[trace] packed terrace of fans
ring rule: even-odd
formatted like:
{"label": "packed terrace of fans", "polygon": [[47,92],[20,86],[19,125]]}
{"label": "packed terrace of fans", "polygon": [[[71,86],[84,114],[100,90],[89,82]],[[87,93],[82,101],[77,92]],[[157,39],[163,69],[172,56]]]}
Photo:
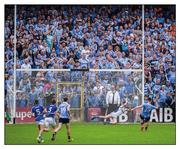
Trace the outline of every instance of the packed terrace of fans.
{"label": "packed terrace of fans", "polygon": [[54,69],[63,68],[83,68],[106,69],[140,69],[142,65],[142,19],[141,6],[79,6],[21,6],[17,8],[17,68],[32,68],[36,69],[41,68],[56,68]]}
{"label": "packed terrace of fans", "polygon": [[[73,7],[67,6],[71,9],[64,8],[57,6],[39,6],[33,7],[19,6],[17,13],[17,61],[16,68],[28,69],[47,68],[81,68],[114,69],[141,69],[142,61],[142,48],[141,7],[137,6],[95,6],[89,7],[75,6]],[[145,32],[144,59],[145,81],[144,88],[145,100],[149,94],[154,100],[158,100],[159,105],[162,107],[170,106],[175,104],[176,85],[176,33],[175,6],[145,6],[144,34]],[[5,95],[6,101],[8,101],[8,96],[13,89],[14,46],[13,42],[14,36],[14,12],[13,7],[6,7],[5,20]],[[33,86],[34,81],[29,84],[22,86],[23,79],[22,75],[17,75],[19,80],[17,87],[18,91],[17,100],[24,91],[25,87],[30,94],[36,85]],[[71,81],[77,81],[82,78],[81,74],[78,79],[78,71],[76,75],[71,76]],[[30,99],[27,99],[27,101],[19,105],[27,106]],[[91,91],[86,89],[91,86],[92,80],[85,89],[85,92]],[[34,77],[34,74],[28,73],[27,78]],[[91,106],[97,106],[95,102],[89,102]],[[85,96],[86,101],[98,101],[96,100],[90,100]],[[40,85],[44,88],[38,80],[34,82]],[[117,84],[117,89],[120,88],[118,82],[112,82]],[[88,95],[95,94],[93,89]],[[100,84],[106,80],[101,78]],[[95,86],[99,82],[95,82]],[[89,78],[84,79],[89,81]],[[113,84],[108,81],[108,84]],[[47,84],[44,81],[43,85]],[[102,102],[98,105],[103,105]]]}
{"label": "packed terrace of fans", "polygon": [[144,93],[146,97],[151,96],[154,100],[158,100],[161,107],[165,107],[169,104],[175,104],[176,84],[176,29],[175,6],[151,6],[149,7],[145,7],[145,50],[144,48],[145,66],[144,68],[145,72],[145,76]]}

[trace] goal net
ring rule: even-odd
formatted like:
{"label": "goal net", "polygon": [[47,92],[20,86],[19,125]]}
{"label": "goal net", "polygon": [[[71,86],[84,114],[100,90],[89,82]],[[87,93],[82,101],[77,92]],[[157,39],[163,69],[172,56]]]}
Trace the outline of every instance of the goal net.
{"label": "goal net", "polygon": [[[143,101],[142,71],[129,70],[123,71],[124,70],[114,71],[97,70],[81,71],[53,70],[16,70],[16,85],[15,92],[16,94],[15,99],[16,123],[34,122],[34,119],[31,114],[31,109],[34,104],[34,100],[38,100],[40,104],[45,107],[50,103],[52,98],[52,94],[55,95],[56,100],[58,105],[63,102],[63,97],[68,97],[69,101],[68,101],[71,106],[72,121],[90,121],[91,115],[95,114],[99,114],[104,115],[106,111],[107,107],[106,98],[107,93],[111,90],[113,84],[120,97],[121,103],[123,99],[127,98],[130,107],[134,107],[141,104]],[[129,117],[128,122],[139,121],[136,119],[132,116],[132,112],[128,114]],[[138,114],[136,117],[138,118]]]}
{"label": "goal net", "polygon": [[69,101],[68,101],[71,106],[71,112],[72,120],[77,121],[83,120],[83,107],[84,101],[83,103],[84,91],[84,82],[57,82],[57,86],[56,90],[57,101],[58,105],[63,102],[63,98],[67,96]]}

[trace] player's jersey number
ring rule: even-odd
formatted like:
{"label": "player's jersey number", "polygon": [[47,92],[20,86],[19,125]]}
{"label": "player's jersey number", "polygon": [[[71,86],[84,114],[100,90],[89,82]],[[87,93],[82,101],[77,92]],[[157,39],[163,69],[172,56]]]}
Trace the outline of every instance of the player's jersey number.
{"label": "player's jersey number", "polygon": [[67,110],[66,106],[60,108],[62,109],[60,110],[62,115],[66,115],[67,114]]}
{"label": "player's jersey number", "polygon": [[36,114],[39,115],[41,114],[40,109],[36,109]]}
{"label": "player's jersey number", "polygon": [[52,111],[52,107],[49,107],[48,109],[48,113],[51,113]]}

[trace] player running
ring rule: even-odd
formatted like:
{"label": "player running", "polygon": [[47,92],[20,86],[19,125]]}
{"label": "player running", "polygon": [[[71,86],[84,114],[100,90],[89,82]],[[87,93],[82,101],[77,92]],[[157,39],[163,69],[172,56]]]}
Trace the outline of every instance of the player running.
{"label": "player running", "polygon": [[117,117],[126,112],[129,110],[127,107],[128,102],[127,101],[126,99],[123,104],[115,111],[110,113],[110,114],[103,116],[94,116],[90,119],[93,120],[96,118],[106,119],[110,119],[110,124],[116,124],[117,122]]}
{"label": "player running", "polygon": [[68,101],[68,99],[66,96],[64,99],[64,102],[59,105],[59,124],[57,128],[55,129],[51,139],[52,141],[55,140],[55,137],[58,131],[62,128],[62,124],[65,124],[67,131],[68,142],[70,142],[74,139],[71,138],[70,125],[70,106],[67,101]]}
{"label": "player running", "polygon": [[141,125],[141,131],[143,131],[145,127],[145,132],[146,131],[147,131],[149,124],[149,123],[151,112],[153,109],[158,109],[157,101],[156,103],[155,101],[156,106],[152,105],[151,102],[152,102],[151,98],[148,98],[148,102],[136,107],[130,110],[132,111],[136,110],[134,109],[142,108],[140,116],[141,120],[142,120]]}
{"label": "player running", "polygon": [[46,111],[45,124],[45,129],[43,130],[48,131],[49,130],[49,126],[53,126],[52,127],[54,130],[56,125],[55,116],[57,110],[56,101],[56,100],[53,99],[51,103],[51,104],[46,107]]}
{"label": "player running", "polygon": [[33,115],[34,115],[36,123],[38,127],[39,133],[37,139],[38,143],[40,143],[44,142],[43,137],[42,139],[42,134],[44,130],[44,110],[43,106],[39,105],[38,100],[35,100],[34,105],[32,108],[32,110],[31,110]]}

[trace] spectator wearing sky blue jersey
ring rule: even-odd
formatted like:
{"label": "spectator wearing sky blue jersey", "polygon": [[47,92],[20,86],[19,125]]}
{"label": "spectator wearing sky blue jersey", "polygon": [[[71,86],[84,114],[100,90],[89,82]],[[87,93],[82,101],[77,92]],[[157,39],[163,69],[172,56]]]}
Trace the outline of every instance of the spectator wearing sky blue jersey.
{"label": "spectator wearing sky blue jersey", "polygon": [[99,107],[100,106],[99,102],[100,104],[99,97],[97,96],[98,94],[97,93],[97,89],[96,91],[93,91],[91,95],[88,95],[87,99],[87,103],[89,107]]}
{"label": "spectator wearing sky blue jersey", "polygon": [[80,104],[81,98],[80,94],[73,94],[70,100],[70,104],[72,108],[80,108]]}
{"label": "spectator wearing sky blue jersey", "polygon": [[34,103],[36,95],[35,91],[34,93],[34,88],[33,86],[29,94],[29,95],[28,99],[29,97],[29,106],[32,107]]}
{"label": "spectator wearing sky blue jersey", "polygon": [[21,95],[21,99],[19,104],[19,108],[20,107],[22,108],[27,107],[28,103],[28,101],[27,97],[25,93],[22,93]]}

